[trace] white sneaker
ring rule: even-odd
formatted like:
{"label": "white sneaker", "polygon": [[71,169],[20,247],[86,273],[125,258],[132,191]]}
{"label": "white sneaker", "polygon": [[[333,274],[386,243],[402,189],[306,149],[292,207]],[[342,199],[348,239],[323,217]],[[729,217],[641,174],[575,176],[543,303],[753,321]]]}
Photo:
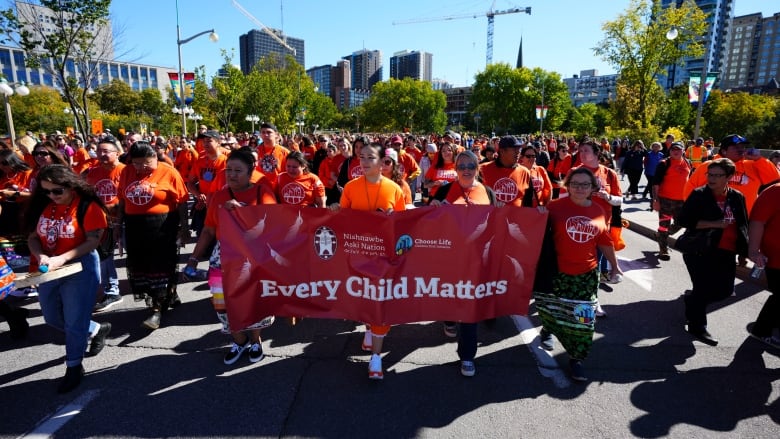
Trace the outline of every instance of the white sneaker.
{"label": "white sneaker", "polygon": [[475,374],[475,365],[473,361],[461,361],[461,368],[460,370],[462,375],[468,377],[473,377]]}
{"label": "white sneaker", "polygon": [[616,274],[611,276],[610,275],[607,281],[610,284],[617,284],[622,282],[623,280],[623,275],[619,273]]}
{"label": "white sneaker", "polygon": [[603,309],[600,304],[598,304],[596,305],[595,316],[598,317],[606,317],[607,315],[607,314]]}
{"label": "white sneaker", "polygon": [[371,331],[370,330],[366,330],[362,344],[362,350],[364,351],[371,352],[372,350],[372,339],[373,335]]}
{"label": "white sneaker", "polygon": [[382,357],[378,354],[372,354],[368,367],[368,375],[369,379],[379,380],[383,380]]}

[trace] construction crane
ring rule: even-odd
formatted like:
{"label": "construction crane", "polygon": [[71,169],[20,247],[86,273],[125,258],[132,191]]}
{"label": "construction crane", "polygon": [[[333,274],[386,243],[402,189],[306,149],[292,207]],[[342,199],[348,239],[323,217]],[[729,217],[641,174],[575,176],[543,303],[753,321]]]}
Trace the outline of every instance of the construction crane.
{"label": "construction crane", "polygon": [[512,8],[504,10],[494,10],[495,0],[489,10],[485,13],[476,13],[438,17],[413,19],[397,21],[392,22],[393,25],[406,24],[412,24],[437,21],[446,21],[467,18],[476,18],[484,15],[488,18],[487,35],[486,65],[492,64],[494,27],[494,16],[501,15],[519,13],[523,13],[531,14],[531,7],[519,8]]}
{"label": "construction crane", "polygon": [[266,33],[284,47],[292,52],[293,55],[296,55],[296,49],[290,46],[270,29],[256,18],[244,8],[235,0],[232,0],[232,5],[237,9],[258,27],[262,31]]}

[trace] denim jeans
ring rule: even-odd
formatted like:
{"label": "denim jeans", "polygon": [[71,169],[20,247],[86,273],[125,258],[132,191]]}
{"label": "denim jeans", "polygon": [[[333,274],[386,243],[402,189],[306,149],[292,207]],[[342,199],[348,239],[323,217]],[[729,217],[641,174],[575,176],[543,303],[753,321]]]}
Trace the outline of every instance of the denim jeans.
{"label": "denim jeans", "polygon": [[41,284],[38,288],[40,306],[46,323],[51,326],[65,333],[66,359],[66,366],[71,367],[79,365],[82,361],[90,334],[97,329],[98,324],[90,319],[95,302],[95,294],[100,283],[99,272],[99,259],[95,250],[78,259],[82,266],[82,271],[63,278]]}
{"label": "denim jeans", "polygon": [[113,254],[100,262],[100,280],[103,286],[104,294],[113,295],[120,295],[118,277]]}

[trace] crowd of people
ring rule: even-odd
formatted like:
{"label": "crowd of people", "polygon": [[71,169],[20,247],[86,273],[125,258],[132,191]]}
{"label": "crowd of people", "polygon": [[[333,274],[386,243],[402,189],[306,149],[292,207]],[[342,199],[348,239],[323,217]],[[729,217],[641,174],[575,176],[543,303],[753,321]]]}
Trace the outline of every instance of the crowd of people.
{"label": "crowd of people", "polygon": [[[196,244],[183,270],[192,277],[200,261],[208,260],[208,282],[221,331],[233,338],[223,363],[233,364],[246,353],[252,363],[264,359],[261,331],[274,323],[275,315],[264,316],[248,328],[232,328],[226,311],[220,260],[219,211],[261,204],[283,204],[320,208],[396,212],[426,205],[482,205],[524,207],[550,213],[545,243],[550,249],[545,286],[535,288],[534,299],[542,325],[541,346],[552,351],[555,336],[569,355],[572,379],[586,381],[584,363],[591,348],[596,319],[606,317],[597,297],[600,282],[617,283],[622,280],[612,228],[620,227],[621,209],[625,199],[651,198],[649,208],[658,212],[658,260],[669,260],[669,237],[684,227],[689,235],[706,236],[706,247],[683,254],[694,287],[684,299],[688,333],[710,346],[718,343],[707,327],[706,306],[732,294],[736,266],[750,258],[757,267],[765,267],[771,295],[750,334],[768,345],[780,348],[780,339],[775,335],[780,321],[780,232],[779,152],[765,158],[738,134],[724,138],[716,149],[713,140],[699,138],[685,144],[669,135],[646,148],[643,140],[574,139],[555,135],[486,137],[450,132],[425,136],[406,134],[319,134],[282,136],[273,124],[264,122],[256,133],[223,133],[201,125],[193,138],[130,133],[115,138],[109,131],[84,138],[57,133],[37,137],[28,132],[13,145],[0,144],[0,229],[5,245],[3,255],[11,265],[27,262],[19,254],[29,251],[29,271],[52,271],[67,264],[82,264],[80,272],[36,286],[45,322],[66,334],[66,372],[57,389],[64,394],[80,385],[83,357],[101,352],[112,326],[91,321],[92,313],[105,311],[123,302],[114,258],[125,253],[129,295],[150,309],[141,325],[150,331],[162,327],[167,313],[181,303],[176,290],[180,248],[195,236]],[[477,322],[442,322],[445,335],[457,338],[461,373],[467,377],[476,374]],[[383,379],[382,347],[391,328],[381,322],[367,322],[362,348],[370,353],[368,378]],[[8,323],[12,338],[24,338],[28,329],[27,310],[0,300],[0,314]],[[572,220],[587,236],[570,234]],[[621,181],[627,175],[629,182],[627,197],[622,194]],[[643,175],[646,181],[644,192],[638,192]]]}

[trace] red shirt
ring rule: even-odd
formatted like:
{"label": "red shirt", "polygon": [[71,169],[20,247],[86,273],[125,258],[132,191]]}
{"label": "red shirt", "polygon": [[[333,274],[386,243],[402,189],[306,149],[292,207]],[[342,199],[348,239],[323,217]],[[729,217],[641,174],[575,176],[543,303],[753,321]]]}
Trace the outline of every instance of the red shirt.
{"label": "red shirt", "polygon": [[497,201],[507,204],[517,206],[522,206],[523,197],[530,183],[531,176],[529,170],[521,165],[517,165],[511,168],[507,167],[499,167],[494,160],[493,161],[483,164],[480,168],[484,184],[491,188],[495,192]]}
{"label": "red shirt", "polygon": [[[90,203],[85,213],[83,228],[78,224],[77,215],[77,210],[80,200],[79,195],[74,195],[73,199],[69,205],[60,205],[52,202],[48,204],[39,218],[36,228],[36,233],[39,239],[43,253],[50,257],[62,254],[77,247],[87,240],[85,232],[107,228],[107,221],[106,216],[102,209],[95,203]],[[36,272],[38,263],[32,259],[30,266],[30,272]]]}
{"label": "red shirt", "polygon": [[586,273],[597,267],[597,246],[602,245],[612,245],[604,211],[600,206],[593,202],[587,207],[576,205],[569,197],[552,200],[548,207],[553,229],[553,235],[557,256],[558,267],[560,272],[571,275],[578,275]]}
{"label": "red shirt", "polygon": [[126,166],[121,163],[117,163],[117,166],[112,169],[107,169],[102,166],[97,166],[90,169],[86,175],[86,179],[89,184],[95,188],[97,194],[106,206],[110,207],[118,203],[117,192],[122,171]]}
{"label": "red shirt", "polygon": [[767,267],[775,269],[780,269],[780,184],[775,184],[762,192],[757,199],[750,214],[750,220],[764,223],[764,232],[761,240],[760,247],[761,253],[768,258]]}

